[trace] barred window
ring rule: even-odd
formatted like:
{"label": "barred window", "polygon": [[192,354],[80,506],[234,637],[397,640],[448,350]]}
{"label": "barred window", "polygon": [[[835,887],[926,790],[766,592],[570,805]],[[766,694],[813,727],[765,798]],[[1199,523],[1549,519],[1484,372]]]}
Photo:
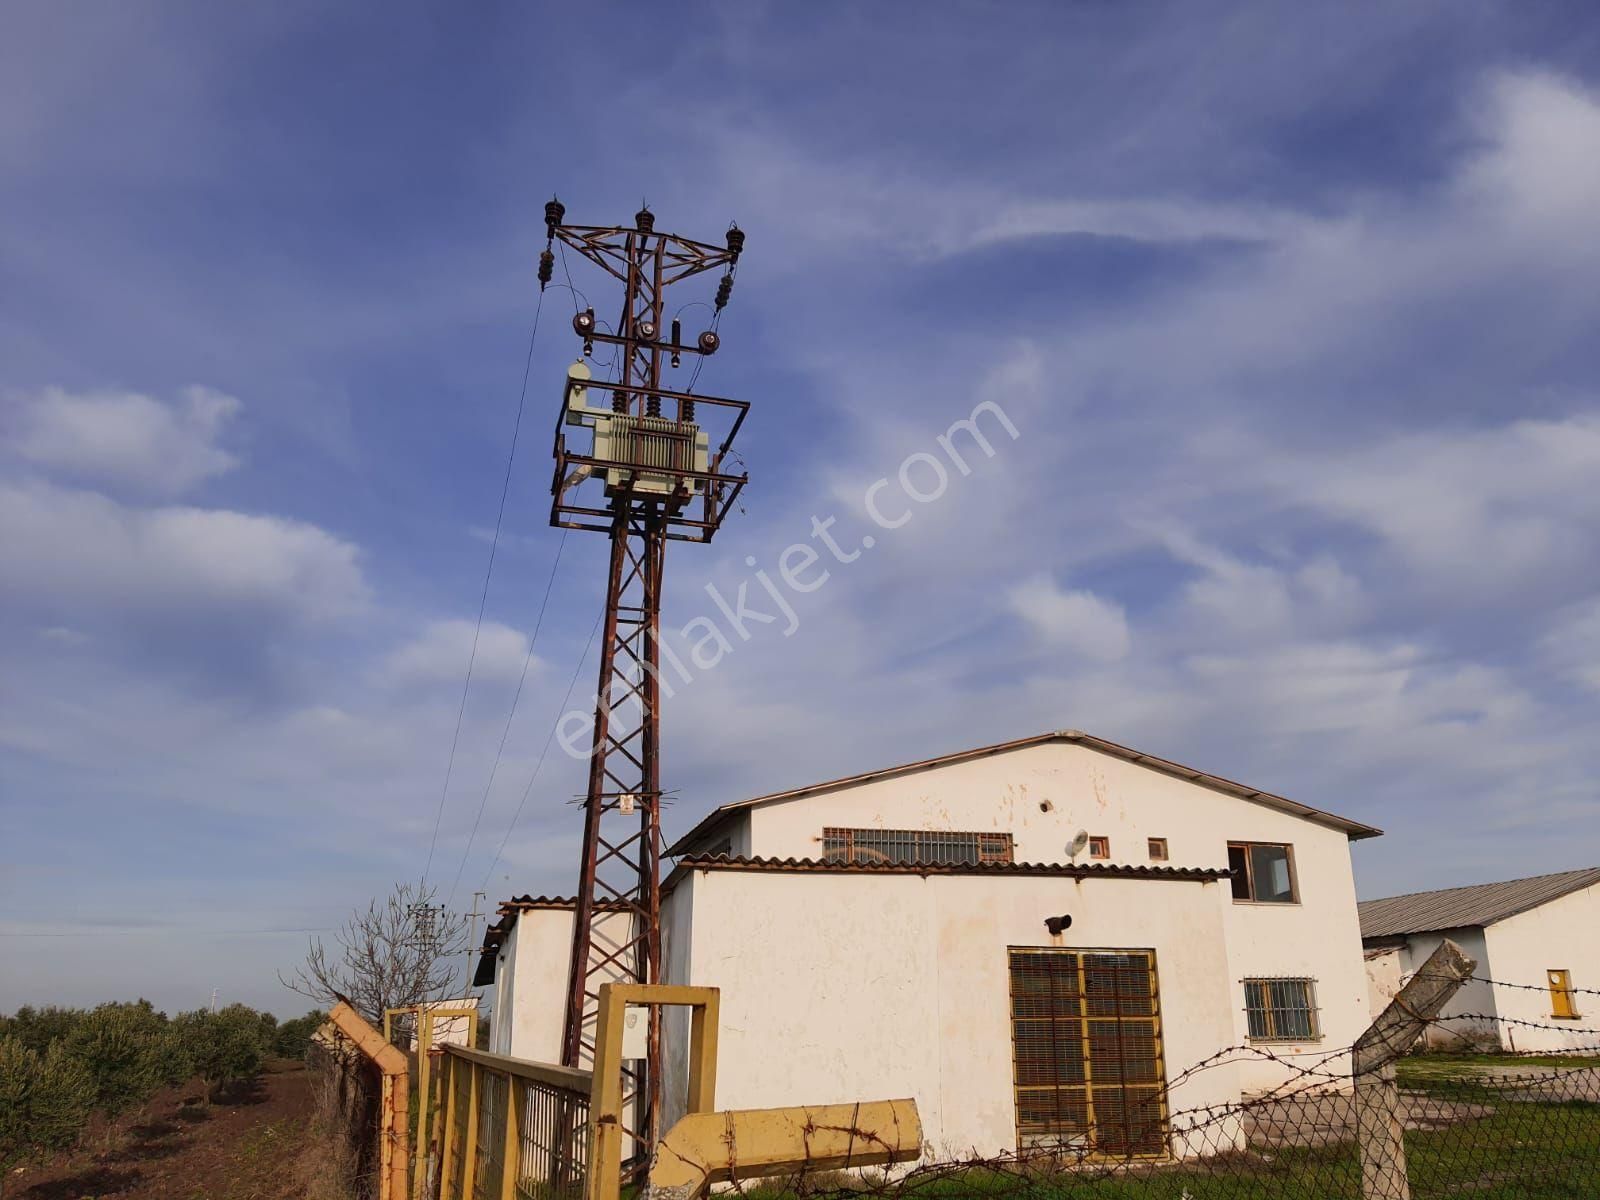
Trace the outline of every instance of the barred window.
{"label": "barred window", "polygon": [[1167,1116],[1155,952],[1148,950],[1089,950],[1010,947],[1009,955],[1015,1101],[1019,1149],[1048,1148],[1094,1158],[1159,1157],[1167,1151]]}
{"label": "barred window", "polygon": [[834,862],[946,865],[974,865],[990,863],[1009,863],[1013,861],[1013,842],[1011,833],[830,828],[823,829],[824,858]]}
{"label": "barred window", "polygon": [[1249,1038],[1254,1041],[1306,1041],[1320,1038],[1313,980],[1308,978],[1257,978],[1243,980]]}

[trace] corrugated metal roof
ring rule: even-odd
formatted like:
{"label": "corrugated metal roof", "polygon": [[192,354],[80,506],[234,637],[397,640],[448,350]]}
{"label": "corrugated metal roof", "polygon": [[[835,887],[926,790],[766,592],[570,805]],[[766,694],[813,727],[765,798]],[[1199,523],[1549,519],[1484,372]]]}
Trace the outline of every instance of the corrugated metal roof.
{"label": "corrugated metal roof", "polygon": [[1486,926],[1600,882],[1600,868],[1588,868],[1509,881],[1415,893],[1361,902],[1359,908],[1362,937],[1368,939],[1456,928]]}
{"label": "corrugated metal roof", "polygon": [[1381,835],[1380,829],[1311,807],[1276,794],[1259,790],[1075,730],[1060,730],[844,777],[723,805],[707,815],[668,849],[669,856],[682,853],[688,845],[735,812],[760,804],[800,798],[807,795],[1049,743],[1074,744],[1341,830],[1353,840]]}

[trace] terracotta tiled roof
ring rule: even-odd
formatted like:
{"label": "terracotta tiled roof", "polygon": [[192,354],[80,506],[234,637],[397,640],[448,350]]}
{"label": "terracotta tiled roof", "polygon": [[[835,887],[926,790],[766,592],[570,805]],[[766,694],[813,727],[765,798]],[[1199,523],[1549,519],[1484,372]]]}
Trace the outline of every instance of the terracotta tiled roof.
{"label": "terracotta tiled roof", "polygon": [[1053,863],[1010,863],[1004,862],[969,864],[935,863],[849,862],[811,859],[760,857],[749,858],[725,855],[693,855],[681,857],[663,885],[665,891],[691,870],[709,870],[848,875],[919,875],[1046,876],[1070,878],[1126,878],[1208,882],[1230,876],[1228,868],[1213,868],[1130,865],[1098,862],[1083,864]]}

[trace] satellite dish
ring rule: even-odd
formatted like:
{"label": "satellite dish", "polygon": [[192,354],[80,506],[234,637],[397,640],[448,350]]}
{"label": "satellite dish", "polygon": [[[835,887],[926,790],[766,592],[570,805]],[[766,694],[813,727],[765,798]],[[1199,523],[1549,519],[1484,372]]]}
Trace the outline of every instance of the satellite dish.
{"label": "satellite dish", "polygon": [[1066,847],[1069,858],[1074,861],[1077,855],[1082,852],[1088,843],[1089,837],[1086,830],[1080,829],[1073,837]]}

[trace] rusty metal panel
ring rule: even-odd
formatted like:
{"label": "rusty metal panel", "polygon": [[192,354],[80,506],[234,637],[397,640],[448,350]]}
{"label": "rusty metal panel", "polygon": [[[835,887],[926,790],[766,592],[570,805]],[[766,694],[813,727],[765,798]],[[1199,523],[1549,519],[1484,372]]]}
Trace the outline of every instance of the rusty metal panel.
{"label": "rusty metal panel", "polygon": [[1154,951],[1014,947],[1009,950],[1015,1103],[1019,1150],[1045,1148],[1084,1158],[1161,1157],[1168,1151],[1159,994]]}

